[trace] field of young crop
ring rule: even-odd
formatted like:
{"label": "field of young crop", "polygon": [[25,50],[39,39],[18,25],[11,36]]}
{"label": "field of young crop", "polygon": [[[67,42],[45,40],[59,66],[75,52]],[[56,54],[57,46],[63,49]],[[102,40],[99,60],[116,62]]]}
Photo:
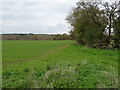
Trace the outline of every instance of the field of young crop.
{"label": "field of young crop", "polygon": [[74,41],[3,41],[2,60],[2,87],[7,88],[59,88],[117,88],[118,86],[118,54],[117,50],[103,50],[99,49],[87,48],[83,46],[76,45]]}

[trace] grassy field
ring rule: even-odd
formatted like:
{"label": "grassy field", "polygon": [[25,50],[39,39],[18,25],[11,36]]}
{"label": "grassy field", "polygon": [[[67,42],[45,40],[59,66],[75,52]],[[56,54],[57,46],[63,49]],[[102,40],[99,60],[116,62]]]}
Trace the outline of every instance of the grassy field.
{"label": "grassy field", "polygon": [[2,56],[3,60],[2,61],[2,70],[3,87],[12,88],[10,87],[17,88],[27,88],[25,87],[32,88],[41,88],[39,87],[48,88],[117,88],[118,86],[118,52],[113,50],[103,50],[97,49],[87,48],[83,46],[79,46],[75,44],[74,45],[75,41],[3,41],[3,45]]}

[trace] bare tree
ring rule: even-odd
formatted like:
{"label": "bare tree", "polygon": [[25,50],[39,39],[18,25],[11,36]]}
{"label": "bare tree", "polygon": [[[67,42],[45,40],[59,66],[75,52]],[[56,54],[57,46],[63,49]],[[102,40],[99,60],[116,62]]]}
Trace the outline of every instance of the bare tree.
{"label": "bare tree", "polygon": [[113,23],[114,19],[116,19],[117,15],[116,11],[117,13],[119,6],[120,8],[120,1],[118,2],[98,2],[101,3],[99,4],[103,6],[103,10],[104,10],[106,15],[108,18],[108,26],[109,38],[111,35],[111,30],[113,27]]}

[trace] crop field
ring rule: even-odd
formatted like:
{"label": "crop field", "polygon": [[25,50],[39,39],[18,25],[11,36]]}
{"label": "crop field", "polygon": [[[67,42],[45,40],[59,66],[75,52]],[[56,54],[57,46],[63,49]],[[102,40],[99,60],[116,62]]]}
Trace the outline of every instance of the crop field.
{"label": "crop field", "polygon": [[107,50],[91,48],[87,48],[84,46],[76,45],[74,41],[67,40],[63,40],[59,41],[60,40],[48,41],[20,41],[22,40],[16,41],[12,41],[8,40],[10,41],[3,41],[2,54],[2,87],[5,88],[117,88],[118,86],[118,51],[116,50]]}

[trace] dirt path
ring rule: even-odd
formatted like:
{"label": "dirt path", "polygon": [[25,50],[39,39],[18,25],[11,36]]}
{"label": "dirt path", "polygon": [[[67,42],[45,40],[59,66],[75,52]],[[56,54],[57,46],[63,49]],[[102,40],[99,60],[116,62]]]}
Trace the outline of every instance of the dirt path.
{"label": "dirt path", "polygon": [[36,60],[41,59],[55,53],[60,51],[69,46],[68,44],[64,44],[66,45],[62,45],[58,47],[52,49],[44,53],[37,56],[35,56],[28,58],[20,59],[13,62],[8,62],[10,63],[1,64],[4,66],[8,65],[12,65],[26,61]]}

